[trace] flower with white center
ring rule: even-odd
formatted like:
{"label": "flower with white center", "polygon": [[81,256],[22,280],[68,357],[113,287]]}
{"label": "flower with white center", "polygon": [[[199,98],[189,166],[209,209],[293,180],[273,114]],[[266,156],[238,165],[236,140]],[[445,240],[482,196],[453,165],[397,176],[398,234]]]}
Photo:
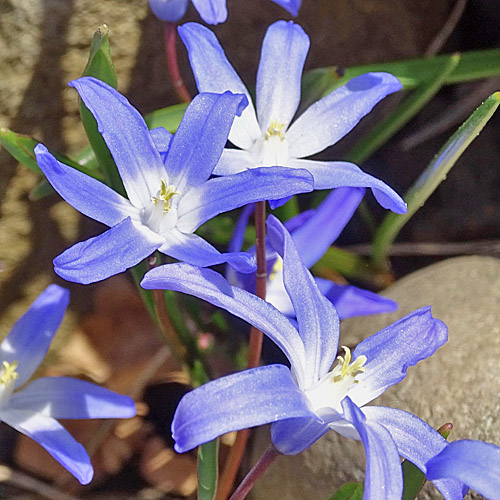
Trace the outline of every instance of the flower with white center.
{"label": "flower with white center", "polygon": [[[272,444],[283,454],[296,454],[307,448],[327,432],[333,430],[347,437],[362,441],[366,454],[364,500],[401,499],[403,485],[400,456],[408,459],[425,472],[425,463],[446,447],[446,441],[440,434],[414,415],[397,409],[366,405],[405,377],[407,368],[428,357],[448,339],[446,325],[431,316],[430,308],[422,308],[363,341],[350,353],[348,349],[331,371],[337,352],[339,333],[339,319],[334,307],[320,292],[308,270],[304,266],[289,234],[277,219],[271,215],[267,221],[270,244],[282,256],[284,284],[294,308],[296,323],[292,322],[271,305],[245,290],[231,286],[219,273],[183,264],[165,265],[149,271],[141,283],[146,289],[171,289],[199,297],[238,316],[262,331],[280,347],[290,362],[290,368],[279,364],[264,366],[229,375],[200,386],[184,396],[177,408],[172,427],[176,451],[184,452],[228,432],[270,423]],[[448,500],[462,498],[462,486],[457,480],[435,480],[435,484]]]}
{"label": "flower with white center", "polygon": [[[160,19],[164,21],[173,22],[180,20],[185,15],[188,4],[188,0],[149,0],[149,4],[154,14]],[[209,24],[218,24],[226,21],[227,15],[226,0],[191,0],[194,6],[204,21]],[[301,4],[301,0],[273,0],[273,2],[281,6],[294,16],[297,16]]]}
{"label": "flower with white center", "polygon": [[[230,132],[229,139],[238,149],[225,149],[213,174],[225,175],[265,166],[278,166],[307,169],[314,177],[314,189],[329,189],[345,186],[370,188],[380,205],[397,213],[406,213],[406,204],[398,194],[383,182],[365,173],[352,163],[341,161],[330,162],[303,159],[317,153],[334,144],[347,134],[381,99],[403,87],[397,78],[387,73],[368,73],[355,78],[312,105],[300,116],[294,120],[300,100],[302,70],[309,47],[309,37],[300,26],[292,22],[278,21],[269,27],[263,42],[256,84],[256,112],[247,88],[229,62],[215,35],[208,29],[196,23],[188,23],[177,28],[187,50],[199,92],[221,92],[228,91],[246,94],[249,104],[240,117],[236,118]],[[279,202],[273,201],[271,205],[276,206]]]}
{"label": "flower with white center", "polygon": [[93,78],[85,77],[71,83],[96,119],[100,131],[113,157],[128,195],[128,200],[104,184],[60,162],[40,143],[35,149],[38,165],[54,188],[65,200],[79,211],[112,228],[102,234],[73,246],[54,259],[55,271],[64,279],[86,284],[101,280],[134,266],[157,250],[176,259],[200,266],[209,266],[226,262],[244,272],[252,272],[255,268],[254,258],[245,253],[221,253],[206,241],[193,233],[203,223],[220,213],[266,198],[287,196],[312,190],[312,178],[306,170],[272,169],[260,169],[222,178],[209,179],[225,145],[234,116],[242,111],[246,104],[246,96],[230,94],[200,94],[189,105],[174,137],[164,129],[149,131],[142,117],[121,94],[106,84]]}
{"label": "flower with white center", "polygon": [[[303,263],[307,268],[311,268],[323,255],[337,238],[351,218],[363,197],[366,189],[345,187],[334,189],[316,209],[308,210],[285,222],[285,226],[290,233]],[[391,312],[397,310],[397,303],[390,299],[369,291],[350,285],[342,285],[326,279],[315,277],[316,283],[323,294],[336,308],[341,319],[357,316]],[[293,305],[284,287],[282,258],[266,244],[266,260],[269,271],[266,288],[266,301],[272,304],[281,312],[290,317],[294,316]],[[245,231],[254,206],[248,206],[243,209],[234,231],[229,251],[236,252],[241,250]],[[226,278],[230,283],[255,293],[255,274],[246,274],[235,271],[230,265],[226,267]],[[255,246],[247,250],[254,256]]]}
{"label": "flower with white center", "polygon": [[89,483],[93,475],[93,469],[88,455],[83,447],[55,419],[123,418],[129,418],[135,416],[135,404],[130,398],[85,381],[64,377],[49,377],[39,378],[25,385],[41,363],[62,320],[69,300],[69,292],[56,285],[51,285],[37,298],[28,310],[15,324],[10,333],[0,344],[0,420],[34,440],[48,451],[54,458],[83,484]]}

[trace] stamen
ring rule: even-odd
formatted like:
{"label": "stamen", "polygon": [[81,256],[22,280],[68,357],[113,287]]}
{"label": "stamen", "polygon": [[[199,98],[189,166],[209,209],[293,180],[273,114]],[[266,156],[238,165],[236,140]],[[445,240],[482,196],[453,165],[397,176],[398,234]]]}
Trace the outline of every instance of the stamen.
{"label": "stamen", "polygon": [[285,138],[285,132],[286,122],[279,122],[276,120],[272,120],[268,129],[265,133],[265,139],[268,140],[272,137],[277,135],[282,142]]}
{"label": "stamen", "polygon": [[341,363],[340,372],[333,377],[333,382],[339,382],[348,376],[355,377],[359,374],[365,372],[364,364],[365,364],[367,360],[366,356],[363,355],[359,356],[351,365],[351,360],[352,358],[350,349],[346,346],[342,346],[345,352],[345,358],[338,356],[339,363]]}
{"label": "stamen", "polygon": [[0,374],[0,384],[5,385],[10,381],[18,379],[18,374],[16,371],[18,364],[17,360],[10,363],[6,361],[2,361],[2,368]]}
{"label": "stamen", "polygon": [[154,205],[158,205],[160,202],[164,202],[164,207],[163,212],[165,213],[170,211],[171,207],[171,200],[175,195],[179,195],[180,193],[176,191],[173,185],[168,186],[166,181],[163,179],[161,179],[161,186],[157,197],[154,196],[151,198]]}
{"label": "stamen", "polygon": [[278,256],[269,275],[269,280],[273,280],[277,277],[278,273],[282,271],[283,269],[283,260],[282,258]]}

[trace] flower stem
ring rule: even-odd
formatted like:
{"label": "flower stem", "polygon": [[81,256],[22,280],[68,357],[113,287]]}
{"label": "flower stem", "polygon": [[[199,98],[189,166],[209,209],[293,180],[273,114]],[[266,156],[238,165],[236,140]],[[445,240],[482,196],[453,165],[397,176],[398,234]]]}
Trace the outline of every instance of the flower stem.
{"label": "flower stem", "polygon": [[278,450],[271,444],[250,471],[230,498],[229,500],[244,500],[256,482],[279,455]]}
{"label": "flower stem", "polygon": [[189,103],[191,101],[191,97],[185,85],[181,76],[177,60],[176,41],[176,23],[170,22],[165,22],[164,32],[166,52],[167,66],[174,89],[178,97],[181,102]]}
{"label": "flower stem", "polygon": [[[216,500],[226,500],[229,496],[242,460],[250,432],[248,428],[238,432],[233,446],[226,461],[221,477],[216,496]],[[266,227],[265,223],[266,213],[266,201],[256,202],[255,211],[256,251],[257,262],[256,281],[256,295],[264,300],[266,296],[266,284],[267,274],[265,241],[266,233]],[[259,365],[261,355],[263,336],[262,332],[252,326],[250,336],[249,347],[248,368],[252,368]]]}

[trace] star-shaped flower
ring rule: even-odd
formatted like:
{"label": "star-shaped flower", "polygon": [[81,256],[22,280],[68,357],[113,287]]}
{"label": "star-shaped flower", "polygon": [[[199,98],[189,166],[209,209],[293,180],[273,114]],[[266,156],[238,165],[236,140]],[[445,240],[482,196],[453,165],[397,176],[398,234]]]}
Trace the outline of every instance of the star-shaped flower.
{"label": "star-shaped flower", "polygon": [[330,162],[302,159],[317,153],[334,144],[343,137],[385,96],[401,89],[401,84],[397,78],[387,73],[369,73],[359,76],[312,105],[299,117],[293,121],[300,101],[302,71],[309,46],[309,38],[300,26],[292,22],[278,21],[268,28],[263,44],[256,85],[256,114],[249,92],[229,62],[215,35],[208,29],[196,23],[187,23],[177,29],[186,47],[199,91],[220,92],[228,90],[246,95],[250,103],[241,116],[235,120],[228,139],[239,149],[225,149],[214,173],[218,175],[226,175],[264,166],[281,166],[307,169],[314,176],[314,189],[330,189],[343,186],[370,188],[381,205],[397,213],[406,213],[406,205],[399,195],[383,182],[363,172],[354,164],[341,161]]}
{"label": "star-shaped flower", "polygon": [[[365,189],[344,187],[333,190],[317,208],[308,210],[285,222],[285,226],[290,234],[304,265],[309,269],[319,260],[340,234],[355,212],[365,193]],[[372,292],[350,285],[344,285],[322,278],[314,277],[316,283],[323,294],[336,308],[340,319],[363,315],[376,314],[395,311],[398,307],[395,301]],[[268,272],[266,290],[266,300],[287,316],[294,317],[294,309],[283,283],[283,262],[280,256],[266,244],[266,259]],[[250,205],[243,209],[235,229],[229,248],[231,252],[240,251],[244,240],[244,233],[254,206]],[[255,293],[255,274],[246,274],[235,271],[231,266],[227,266],[226,277],[231,284]],[[255,254],[255,246],[248,250],[251,254]]]}
{"label": "star-shaped flower", "polygon": [[37,379],[25,385],[34,373],[45,356],[52,340],[62,320],[69,301],[69,292],[56,285],[51,285],[38,297],[28,310],[15,324],[10,333],[0,344],[0,420],[34,440],[47,450],[54,458],[83,484],[89,483],[93,475],[93,469],[88,455],[83,447],[55,419],[128,418],[135,416],[135,404],[130,398],[93,384],[73,378],[61,377],[46,377]]}
{"label": "star-shaped flower", "polygon": [[[364,499],[384,500],[401,498],[403,488],[400,455],[408,459],[425,472],[425,463],[447,446],[445,439],[419,418],[402,410],[366,405],[405,377],[407,368],[428,357],[448,339],[446,325],[431,316],[430,307],[418,310],[360,343],[352,352],[344,347],[345,354],[331,370],[336,357],[339,338],[339,320],[334,307],[320,292],[309,272],[302,263],[290,235],[278,220],[270,216],[268,223],[269,238],[273,247],[283,258],[284,284],[294,308],[297,326],[270,304],[239,288],[231,286],[219,273],[183,264],[175,264],[159,267],[146,274],[141,286],[148,289],[171,289],[193,295],[225,309],[260,329],[280,347],[290,362],[290,368],[279,364],[264,366],[233,374],[208,383],[185,395],[177,408],[172,427],[176,451],[184,452],[228,432],[270,423],[272,444],[283,454],[295,454],[304,450],[330,430],[335,430],[344,436],[363,441],[366,455],[366,469]],[[462,489],[458,481],[446,479],[434,482],[447,499],[462,498]]]}
{"label": "star-shaped flower", "polygon": [[96,79],[85,77],[71,83],[78,91],[82,99],[97,121],[99,129],[114,159],[129,199],[127,199],[100,182],[60,162],[41,143],[35,149],[38,164],[53,187],[65,200],[82,213],[110,227],[105,233],[69,248],[54,260],[55,271],[64,279],[86,284],[101,280],[130,268],[157,250],[176,259],[196,265],[207,266],[227,262],[244,272],[251,272],[256,268],[253,259],[246,253],[221,253],[194,232],[200,225],[218,214],[270,196],[286,196],[311,190],[313,181],[306,170],[262,169],[231,176],[209,179],[223,149],[235,114],[240,113],[246,104],[245,96],[226,93],[221,95],[205,93],[196,97],[188,107],[175,136],[160,128],[150,132],[141,116],[124,97],[111,87]]}
{"label": "star-shaped flower", "polygon": [[[185,15],[188,4],[188,0],[149,0],[150,7],[155,15],[161,20],[173,22],[180,20]],[[191,0],[194,6],[204,21],[209,24],[218,24],[226,21],[227,15],[226,0]],[[297,16],[301,4],[301,0],[271,0],[275,3],[281,6],[294,16]]]}

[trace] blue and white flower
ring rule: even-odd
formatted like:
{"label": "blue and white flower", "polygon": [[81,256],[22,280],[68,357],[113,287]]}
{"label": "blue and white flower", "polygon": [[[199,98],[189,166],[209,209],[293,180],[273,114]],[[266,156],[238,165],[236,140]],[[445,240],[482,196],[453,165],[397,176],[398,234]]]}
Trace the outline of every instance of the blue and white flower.
{"label": "blue and white flower", "polygon": [[83,484],[89,483],[94,475],[90,459],[83,446],[76,441],[56,419],[129,418],[135,416],[135,405],[132,399],[88,382],[66,377],[47,377],[39,378],[25,385],[32,376],[44,358],[51,342],[62,320],[69,301],[69,292],[56,285],[51,285],[37,298],[28,310],[15,324],[10,333],[0,344],[0,420],[39,443],[51,455]]}
{"label": "blue and white flower", "polygon": [[[185,15],[188,5],[188,0],[149,0],[150,7],[155,15],[160,19],[164,21],[173,22],[180,20]],[[218,24],[226,21],[227,17],[227,13],[226,0],[191,0],[194,6],[204,21],[209,24]],[[293,16],[297,16],[301,4],[301,0],[271,0],[285,9]]]}
{"label": "blue and white flower", "polygon": [[[240,317],[262,331],[280,347],[290,362],[290,368],[280,364],[264,366],[236,373],[208,383],[185,395],[177,409],[172,426],[176,451],[184,452],[228,432],[270,423],[272,444],[283,454],[295,454],[304,450],[330,430],[363,442],[366,454],[365,500],[401,499],[403,485],[400,456],[408,459],[426,473],[426,462],[446,447],[445,439],[419,418],[402,410],[366,405],[405,377],[407,368],[428,357],[447,341],[447,328],[441,321],[433,318],[428,307],[418,310],[360,343],[352,352],[344,346],[345,356],[339,356],[337,364],[331,369],[336,357],[339,338],[339,319],[334,307],[320,292],[308,270],[304,266],[289,234],[277,219],[271,216],[268,221],[269,238],[272,246],[284,258],[283,272],[284,284],[294,308],[296,323],[291,321],[271,305],[252,294],[231,285],[218,273],[184,264],[166,265],[152,270],[143,278],[142,287],[149,289],[171,289],[199,297]],[[462,486],[457,480],[435,480],[436,485],[447,499],[462,499]]]}
{"label": "blue and white flower", "polygon": [[292,22],[278,21],[268,28],[263,44],[256,85],[256,112],[247,88],[229,62],[215,35],[208,29],[198,23],[188,23],[177,28],[187,50],[199,92],[220,92],[229,91],[246,95],[250,104],[234,122],[228,139],[239,149],[225,149],[213,174],[226,175],[264,166],[279,166],[308,169],[314,177],[314,189],[329,189],[345,186],[370,188],[381,205],[397,213],[406,213],[406,205],[399,195],[383,182],[365,173],[354,164],[342,161],[329,162],[302,159],[317,153],[334,144],[347,134],[380,100],[403,87],[398,79],[387,73],[368,73],[355,78],[312,105],[299,117],[293,120],[300,101],[302,71],[309,46],[309,37],[300,26]]}
{"label": "blue and white flower", "polygon": [[224,147],[235,114],[240,113],[246,104],[246,98],[228,92],[221,95],[205,93],[196,97],[188,107],[175,136],[161,128],[149,131],[139,112],[115,89],[96,79],[85,77],[71,83],[96,119],[99,129],[113,157],[128,195],[127,199],[102,183],[60,162],[41,144],[35,148],[38,165],[54,188],[65,200],[79,211],[112,228],[99,236],[76,244],[54,259],[55,271],[65,279],[85,284],[95,282],[124,271],[140,262],[157,250],[176,259],[200,266],[209,266],[226,262],[244,272],[252,272],[255,268],[254,260],[246,253],[221,253],[206,241],[193,233],[203,223],[220,213],[266,198],[287,196],[312,190],[312,178],[306,170],[272,169],[260,169],[231,176],[209,179]]}

